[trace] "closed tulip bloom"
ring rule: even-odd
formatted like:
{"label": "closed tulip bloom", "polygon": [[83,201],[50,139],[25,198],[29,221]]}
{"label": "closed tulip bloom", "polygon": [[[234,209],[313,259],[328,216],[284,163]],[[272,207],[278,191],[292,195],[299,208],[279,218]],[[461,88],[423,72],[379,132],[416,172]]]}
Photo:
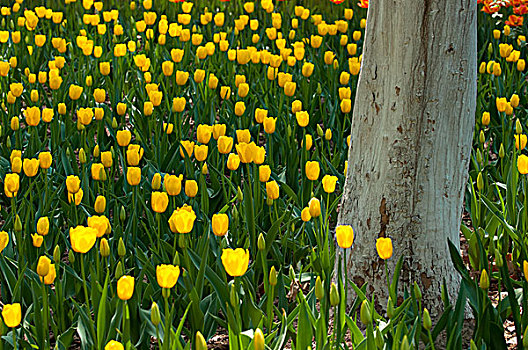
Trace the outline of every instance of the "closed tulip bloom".
{"label": "closed tulip bloom", "polygon": [[236,147],[237,153],[240,158],[241,162],[246,164],[252,162],[254,157],[255,152],[255,146],[256,146],[254,142],[250,142],[252,143],[240,143],[236,145]]}
{"label": "closed tulip bloom", "polygon": [[292,113],[296,113],[302,111],[302,102],[299,100],[294,100],[292,103]]}
{"label": "closed tulip bloom", "polygon": [[233,249],[228,248],[223,250],[221,257],[222,263],[227,273],[228,274],[233,277],[243,276],[246,272],[248,268],[249,264],[249,251],[246,249],[238,248],[233,250]]}
{"label": "closed tulip bloom", "polygon": [[49,218],[47,217],[40,217],[37,222],[37,231],[40,235],[45,236],[49,233],[49,225],[50,227]]}
{"label": "closed tulip bloom", "polygon": [[240,164],[240,157],[237,155],[233,153],[232,153],[228,155],[227,166],[229,170],[233,171],[237,170]]}
{"label": "closed tulip bloom", "polygon": [[32,159],[27,159],[27,158],[23,160],[23,168],[25,175],[29,177],[33,177],[37,174],[39,167],[39,159],[36,158]]}
{"label": "closed tulip bloom", "polygon": [[29,107],[24,111],[25,115],[26,123],[30,126],[36,126],[40,123],[41,117],[41,112],[39,107]]}
{"label": "closed tulip bloom", "polygon": [[20,97],[24,89],[22,84],[20,83],[11,83],[10,86],[10,91],[14,97]]}
{"label": "closed tulip bloom", "polygon": [[103,103],[106,99],[106,92],[104,89],[100,89],[99,88],[95,89],[93,94],[94,98],[97,103]]}
{"label": "closed tulip bloom", "polygon": [[326,193],[333,193],[335,190],[336,185],[338,178],[335,176],[329,175],[325,175],[322,180],[323,188]]}
{"label": "closed tulip bloom", "polygon": [[341,225],[336,227],[336,239],[340,247],[345,249],[350,248],[353,242],[354,237],[354,233],[352,227],[348,225]]}
{"label": "closed tulip bloom", "polygon": [[264,163],[266,154],[266,150],[265,147],[261,146],[258,146],[254,145],[254,149],[253,162],[258,165]]}
{"label": "closed tulip bloom", "polygon": [[194,225],[194,222],[196,218],[196,214],[194,212],[191,207],[184,205],[184,206],[175,210],[169,219],[169,225],[172,232],[182,234],[191,232]]}
{"label": "closed tulip bloom", "polygon": [[158,213],[164,213],[168,205],[169,200],[168,197],[167,193],[163,192],[152,192],[151,197],[151,205],[153,210]]}
{"label": "closed tulip bloom", "polygon": [[9,237],[8,233],[4,231],[0,231],[0,253],[6,248],[9,242]]}
{"label": "closed tulip bloom", "polygon": [[54,283],[56,276],[56,271],[55,264],[50,264],[48,273],[43,277],[45,278],[40,277],[41,282],[42,282],[47,285],[50,285]]}
{"label": "closed tulip bloom", "polygon": [[277,118],[270,117],[266,117],[264,120],[263,125],[264,125],[264,129],[267,134],[271,134],[275,132],[275,130]]}
{"label": "closed tulip bloom", "polygon": [[519,106],[520,99],[518,95],[517,94],[513,94],[510,99],[511,106],[515,108]]}
{"label": "closed tulip bloom", "polygon": [[523,154],[519,156],[517,160],[517,166],[519,173],[524,174],[528,174],[528,156],[527,156]]}
{"label": "closed tulip bloom", "polygon": [[127,107],[128,106],[124,103],[120,103],[122,102],[118,103],[116,107],[116,112],[117,110],[118,115],[122,116],[126,113]]}
{"label": "closed tulip bloom", "polygon": [[51,168],[50,167],[52,163],[52,156],[50,152],[41,152],[39,155],[39,162],[40,168],[45,169]]}
{"label": "closed tulip bloom", "polygon": [[138,167],[128,167],[127,172],[127,180],[128,184],[132,186],[136,186],[139,185],[141,178],[141,169]]}
{"label": "closed tulip bloom", "polygon": [[157,191],[160,189],[161,185],[161,174],[159,173],[155,173],[152,178],[151,185],[152,189],[156,191]]}
{"label": "closed tulip bloom", "polygon": [[98,238],[103,237],[105,233],[110,233],[111,231],[111,227],[109,219],[105,216],[104,215],[98,216],[95,215],[93,216],[88,217],[87,222],[88,227],[92,228],[96,230],[97,230],[97,236]]}
{"label": "closed tulip bloom", "polygon": [[298,111],[300,112],[296,112],[296,118],[298,125],[302,127],[306,127],[308,125],[309,121],[309,116],[308,112],[304,111]]}
{"label": "closed tulip bloom", "polygon": [[174,175],[166,175],[164,179],[164,183],[165,189],[170,196],[175,196],[177,195],[181,192],[182,186],[183,175],[178,176]]}
{"label": "closed tulip bloom", "polygon": [[237,139],[238,143],[250,143],[251,139],[251,135],[249,130],[247,129],[239,129],[241,130],[236,130]]}
{"label": "closed tulip bloom", "polygon": [[195,197],[197,194],[198,190],[198,186],[196,181],[194,180],[187,180],[185,183],[185,194],[189,197]]}
{"label": "closed tulip bloom", "polygon": [[248,95],[249,89],[249,85],[246,83],[241,83],[238,87],[238,95],[242,98],[246,97]]}
{"label": "closed tulip bloom", "polygon": [[86,253],[91,250],[95,243],[97,238],[97,230],[93,228],[89,227],[79,226],[74,227],[76,228],[70,228],[70,240],[72,248],[75,252],[80,253]]}
{"label": "closed tulip bloom", "polygon": [[101,161],[104,166],[104,167],[108,168],[112,167],[113,163],[112,152],[108,151],[104,151],[106,152],[101,152],[100,157],[101,155]]}
{"label": "closed tulip bloom", "polygon": [[21,306],[18,302],[13,304],[4,304],[2,311],[2,315],[4,322],[4,323],[7,327],[14,328],[20,325],[22,316],[21,311]]}
{"label": "closed tulip bloom", "polygon": [[259,108],[258,107],[255,111],[255,121],[256,119],[257,123],[262,124],[267,116],[268,116],[268,110]]}
{"label": "closed tulip bloom", "polygon": [[305,166],[305,170],[307,178],[310,180],[315,181],[319,178],[320,170],[320,166],[318,162],[316,161],[307,161]]}
{"label": "closed tulip bloom", "polygon": [[66,179],[66,185],[68,192],[72,193],[76,193],[79,191],[80,187],[80,180],[78,176],[73,175],[69,175]]}
{"label": "closed tulip bloom", "polygon": [[194,74],[194,81],[199,84],[200,83],[205,79],[205,70],[199,69],[197,69]]}
{"label": "closed tulip bloom", "polygon": [[208,146],[206,145],[195,145],[194,148],[194,152],[196,160],[201,162],[206,160],[208,153]]}
{"label": "closed tulip bloom", "polygon": [[77,206],[81,203],[83,196],[83,191],[82,189],[78,189],[80,190],[76,193],[72,193],[68,192],[68,202],[70,203],[74,202]]}
{"label": "closed tulip bloom", "polygon": [[31,234],[32,239],[32,243],[34,247],[39,248],[41,247],[44,239],[45,238],[37,233],[34,234]]}
{"label": "closed tulip bloom", "polygon": [[153,106],[152,102],[148,101],[146,101],[145,100],[143,109],[143,113],[145,116],[149,116],[152,115],[153,111]]}
{"label": "closed tulip bloom", "polygon": [[319,199],[316,198],[312,198],[309,202],[309,212],[312,218],[313,217],[314,218],[320,216],[321,214],[321,205]]}
{"label": "closed tulip bloom", "polygon": [[110,340],[106,345],[104,350],[124,350],[124,346],[119,342],[114,340]]}
{"label": "closed tulip bloom", "polygon": [[137,166],[142,158],[144,152],[143,148],[139,145],[137,145],[129,144],[126,154],[127,158],[127,164],[133,166]]}
{"label": "closed tulip bloom", "polygon": [[225,136],[226,132],[226,125],[224,124],[217,124],[213,125],[213,137],[216,141],[217,140],[222,136]]}
{"label": "closed tulip bloom", "polygon": [[240,116],[242,116],[244,114],[246,107],[245,108],[245,103],[243,101],[239,101],[235,103],[235,115]]}
{"label": "closed tulip bloom", "polygon": [[341,111],[344,113],[350,113],[351,109],[351,99],[343,99],[340,104]]}
{"label": "closed tulip bloom", "polygon": [[228,154],[231,152],[233,145],[233,139],[232,137],[224,136],[220,136],[218,139],[218,149],[221,154]]}
{"label": "closed tulip bloom", "polygon": [[188,72],[178,71],[180,70],[176,71],[176,81],[177,85],[182,86],[186,84],[188,80],[189,76],[189,74]]}
{"label": "closed tulip bloom", "polygon": [[119,130],[121,131],[117,131],[116,136],[117,141],[119,145],[119,146],[124,147],[128,146],[131,140],[131,132],[128,130]]}
{"label": "closed tulip bloom", "polygon": [[128,300],[132,297],[134,290],[134,286],[135,282],[134,277],[130,276],[123,276],[118,280],[117,285],[117,291],[118,297],[122,300]]}
{"label": "closed tulip bloom", "polygon": [[174,67],[174,63],[170,61],[164,61],[162,64],[162,70],[164,75],[167,76],[171,76],[173,73]]}
{"label": "closed tulip bloom", "polygon": [[97,197],[94,205],[94,209],[97,213],[101,214],[105,211],[106,205],[106,200],[105,196],[100,195],[98,196]]}
{"label": "closed tulip bloom", "polygon": [[161,288],[171,289],[175,286],[178,280],[180,274],[180,270],[179,266],[176,266],[163,264],[156,267],[156,276],[158,284]]}
{"label": "closed tulip bloom", "polygon": [[310,211],[308,207],[305,207],[301,212],[301,218],[303,222],[307,222],[310,221],[311,217]]}
{"label": "closed tulip bloom", "polygon": [[79,108],[77,111],[77,117],[80,123],[85,126],[90,124],[92,120],[94,115],[93,110],[92,108]]}
{"label": "closed tulip bloom", "polygon": [[376,247],[378,254],[380,258],[386,260],[392,257],[393,251],[392,239],[384,237],[381,237],[377,239],[376,243]]}
{"label": "closed tulip bloom", "polygon": [[266,192],[269,199],[274,200],[278,198],[279,198],[279,187],[276,181],[268,181],[270,182],[266,182]]}
{"label": "closed tulip bloom", "polygon": [[229,98],[231,94],[231,88],[228,86],[222,86],[220,92],[220,97],[224,100],[230,99]]}
{"label": "closed tulip bloom", "polygon": [[185,109],[186,101],[184,97],[177,97],[173,99],[172,111],[175,112],[181,112]]}
{"label": "closed tulip bloom", "polygon": [[271,174],[271,170],[269,166],[270,165],[262,165],[260,166],[259,167],[259,181],[262,182],[268,182]]}
{"label": "closed tulip bloom", "polygon": [[51,261],[48,257],[44,256],[40,256],[38,261],[37,264],[37,274],[41,277],[43,277],[47,275],[49,271],[49,267],[51,263]]}
{"label": "closed tulip bloom", "polygon": [[221,214],[214,214],[212,217],[212,227],[213,233],[217,236],[223,236],[227,233],[229,226],[229,218],[227,214],[219,213]]}
{"label": "closed tulip bloom", "polygon": [[286,95],[287,96],[291,97],[295,94],[296,88],[296,83],[294,82],[286,82],[284,86],[284,91]]}
{"label": "closed tulip bloom", "polygon": [[187,140],[183,140],[181,141],[180,142],[181,145],[180,150],[180,154],[182,158],[189,157],[189,159],[192,155],[194,151],[194,142],[192,142]]}
{"label": "closed tulip bloom", "polygon": [[526,134],[519,134],[521,135],[516,134],[515,136],[514,134],[515,141],[515,145],[516,149],[519,149],[523,150],[526,146],[528,139]]}
{"label": "closed tulip bloom", "polygon": [[4,179],[4,191],[7,197],[11,198],[16,196],[19,190],[19,183],[20,185],[19,175],[15,173],[9,173],[11,174],[6,174],[6,175]]}
{"label": "closed tulip bloom", "polygon": [[15,157],[11,162],[11,171],[14,173],[20,173],[22,168],[22,159],[18,157]]}
{"label": "closed tulip bloom", "polygon": [[313,74],[314,68],[314,64],[309,62],[305,62],[302,67],[302,75],[305,77],[309,77]]}
{"label": "closed tulip bloom", "polygon": [[209,125],[204,124],[200,124],[197,128],[197,141],[203,144],[208,144],[211,138],[213,130],[213,127]]}
{"label": "closed tulip bloom", "polygon": [[69,86],[69,95],[70,99],[74,100],[78,100],[80,97],[83,91],[83,87],[73,84]]}
{"label": "closed tulip bloom", "polygon": [[92,178],[93,180],[104,181],[106,180],[106,172],[102,163],[93,163],[91,167],[91,172]]}

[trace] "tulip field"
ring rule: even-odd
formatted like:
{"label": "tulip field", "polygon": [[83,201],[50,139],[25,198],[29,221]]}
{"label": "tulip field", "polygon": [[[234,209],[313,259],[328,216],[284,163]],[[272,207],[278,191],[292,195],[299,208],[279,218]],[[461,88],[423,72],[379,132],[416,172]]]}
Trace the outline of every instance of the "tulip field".
{"label": "tulip field", "polygon": [[[526,29],[522,17],[528,10],[524,0],[478,0],[478,47],[479,73],[476,124],[461,234],[466,244],[462,252],[452,251],[453,264],[462,281],[458,299],[443,297],[444,309],[434,321],[422,303],[419,284],[401,292],[397,284],[402,262],[389,237],[371,240],[379,255],[371,259],[400,261],[387,284],[391,297],[382,301],[383,311],[375,307],[375,296],[346,278],[346,250],[354,244],[354,228],[336,224],[346,173],[350,129],[369,0],[322,1],[166,1],[20,0],[0,2],[0,234],[0,350],[7,349],[285,349],[499,349],[517,345],[528,349],[528,277],[528,178],[526,93]],[[470,340],[461,336],[467,309],[473,314]]]}

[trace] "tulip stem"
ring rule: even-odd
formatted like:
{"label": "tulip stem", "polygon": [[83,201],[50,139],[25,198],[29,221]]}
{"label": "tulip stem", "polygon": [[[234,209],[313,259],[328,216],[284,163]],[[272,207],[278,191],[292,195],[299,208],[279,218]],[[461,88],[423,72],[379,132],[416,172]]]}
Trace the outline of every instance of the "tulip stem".
{"label": "tulip stem", "polygon": [[49,336],[48,314],[48,297],[46,289],[46,287],[43,279],[42,284],[42,288],[43,306],[42,312],[43,318],[44,343],[44,348],[48,350]]}
{"label": "tulip stem", "polygon": [[160,220],[161,221],[160,213],[156,213],[157,229],[157,248],[159,255],[161,252],[160,242],[161,232]]}
{"label": "tulip stem", "polygon": [[88,293],[86,281],[86,277],[84,265],[84,256],[82,253],[80,258],[81,266],[81,272],[83,280],[83,286],[86,302],[88,309],[89,310],[90,310],[90,306]]}
{"label": "tulip stem", "polygon": [[16,334],[16,330],[14,327],[12,331],[13,335],[13,344],[14,350],[18,349],[17,348]]}

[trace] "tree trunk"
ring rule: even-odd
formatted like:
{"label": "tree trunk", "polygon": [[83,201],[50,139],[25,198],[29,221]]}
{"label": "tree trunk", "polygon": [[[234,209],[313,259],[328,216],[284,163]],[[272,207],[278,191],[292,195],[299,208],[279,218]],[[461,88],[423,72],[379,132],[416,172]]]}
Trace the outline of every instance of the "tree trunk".
{"label": "tree trunk", "polygon": [[368,282],[367,292],[376,294],[377,304],[385,306],[388,298],[384,263],[377,255],[375,245],[377,237],[392,237],[395,255],[387,261],[391,275],[399,256],[405,256],[400,283],[409,288],[415,280],[421,288],[425,304],[434,315],[441,311],[441,287],[445,280],[448,293],[453,297],[458,292],[459,280],[448,253],[448,239],[458,246],[464,190],[468,176],[468,168],[475,117],[477,82],[477,65],[476,0],[377,0],[371,1],[368,13],[362,65],[353,114],[348,170],[338,223],[352,225],[355,233],[354,245],[347,253],[351,255],[348,265],[349,277],[358,285]]}

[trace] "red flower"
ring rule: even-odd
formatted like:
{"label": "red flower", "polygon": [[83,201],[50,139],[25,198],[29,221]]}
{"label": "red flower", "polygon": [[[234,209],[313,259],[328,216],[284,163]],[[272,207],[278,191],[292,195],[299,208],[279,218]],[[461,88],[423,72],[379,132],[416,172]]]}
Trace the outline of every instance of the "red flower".
{"label": "red flower", "polygon": [[336,4],[340,4],[344,2],[346,0],[329,0],[333,3]]}
{"label": "red flower", "polygon": [[522,5],[515,7],[514,6],[513,12],[517,15],[523,15],[528,13],[528,7],[526,5],[522,4]]}
{"label": "red flower", "polygon": [[364,8],[368,8],[369,2],[369,0],[360,0],[360,2],[358,4],[359,7]]}
{"label": "red flower", "polygon": [[510,26],[522,26],[523,24],[524,17],[520,16],[512,15],[510,15],[508,19],[505,23]]}

